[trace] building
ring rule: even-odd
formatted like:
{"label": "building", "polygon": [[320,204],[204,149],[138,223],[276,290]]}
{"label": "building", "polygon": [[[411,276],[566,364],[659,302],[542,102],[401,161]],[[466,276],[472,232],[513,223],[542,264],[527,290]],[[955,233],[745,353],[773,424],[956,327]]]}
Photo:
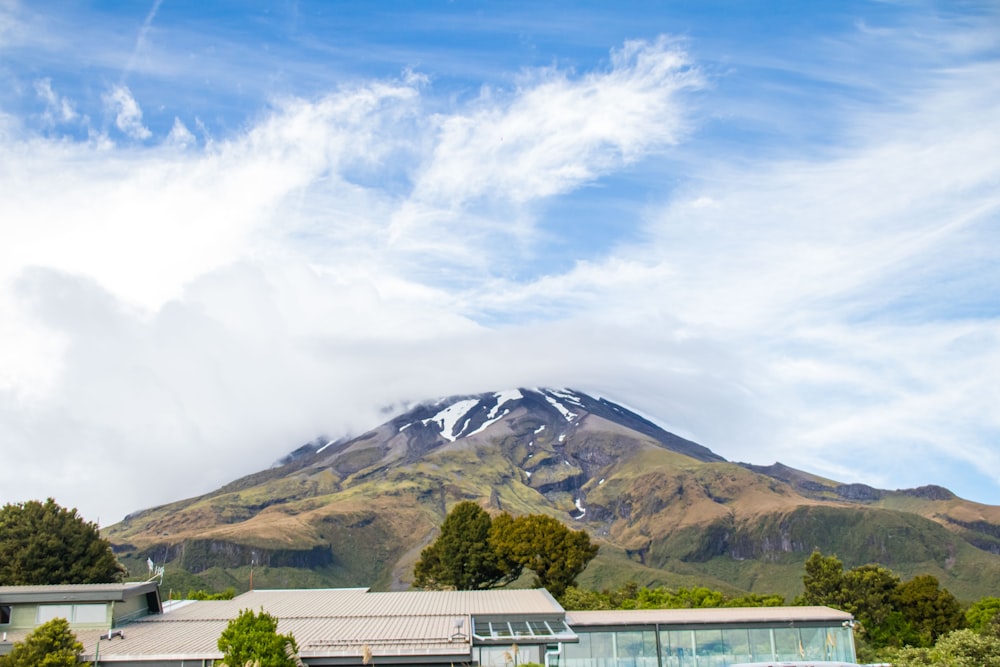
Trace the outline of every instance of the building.
{"label": "building", "polygon": [[566,614],[567,623],[579,637],[579,642],[565,646],[561,667],[720,667],[741,663],[813,661],[854,663],[853,620],[850,614],[825,607],[813,606],[610,611],[571,611]]}
{"label": "building", "polygon": [[[0,586],[0,637],[13,636],[19,637],[51,619],[59,617],[67,619],[75,632],[94,630],[107,631],[111,628],[121,626],[150,614],[161,614],[163,610],[156,581],[134,583],[94,584],[47,586]],[[0,641],[0,655],[5,654],[4,642]]]}
{"label": "building", "polygon": [[0,587],[0,622],[0,656],[39,624],[64,613],[85,648],[83,660],[115,667],[205,667],[222,658],[216,642],[229,621],[245,609],[264,610],[279,619],[278,632],[295,636],[301,660],[308,665],[389,665],[514,667],[528,662],[563,667],[720,667],[741,662],[802,660],[855,662],[850,614],[823,607],[778,607],[762,608],[567,612],[544,590],[370,592],[366,589],[256,590],[227,601],[187,601],[160,605],[154,582],[100,586]]}

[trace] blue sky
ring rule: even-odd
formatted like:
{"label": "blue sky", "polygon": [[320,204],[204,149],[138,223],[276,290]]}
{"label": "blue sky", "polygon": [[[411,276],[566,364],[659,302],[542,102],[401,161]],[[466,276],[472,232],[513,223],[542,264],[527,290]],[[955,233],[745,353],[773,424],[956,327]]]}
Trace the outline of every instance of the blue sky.
{"label": "blue sky", "polygon": [[106,525],[137,509],[203,492],[265,466],[314,436],[356,433],[382,422],[385,408],[439,396],[523,386],[570,386],[616,399],[732,460],[792,465],[834,479],[892,489],[939,483],[972,500],[1000,505],[1000,250],[1000,10],[992,2],[589,2],[0,2],[0,448],[0,502],[52,496]]}

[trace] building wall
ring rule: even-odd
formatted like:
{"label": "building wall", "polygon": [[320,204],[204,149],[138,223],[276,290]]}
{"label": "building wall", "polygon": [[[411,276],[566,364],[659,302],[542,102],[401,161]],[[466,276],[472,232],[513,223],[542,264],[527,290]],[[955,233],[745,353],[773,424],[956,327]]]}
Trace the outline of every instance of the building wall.
{"label": "building wall", "polygon": [[114,603],[113,616],[109,621],[115,627],[125,622],[144,616],[148,615],[148,604],[145,595],[139,595]]}
{"label": "building wall", "polygon": [[37,605],[4,605],[10,607],[10,623],[7,625],[0,626],[0,631],[4,631],[28,629],[35,627],[35,622]]}

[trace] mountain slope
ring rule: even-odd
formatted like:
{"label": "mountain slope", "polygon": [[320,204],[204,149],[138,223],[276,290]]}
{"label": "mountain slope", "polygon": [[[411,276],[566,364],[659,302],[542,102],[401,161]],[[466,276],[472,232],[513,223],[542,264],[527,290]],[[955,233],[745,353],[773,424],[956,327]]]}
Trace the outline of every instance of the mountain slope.
{"label": "mountain slope", "polygon": [[703,585],[721,589],[796,594],[801,586],[802,563],[814,547],[837,555],[849,566],[879,561],[906,577],[929,571],[960,597],[973,599],[989,592],[981,582],[1000,582],[1000,508],[969,503],[938,487],[892,492],[827,480],[777,464],[770,466],[730,463],[703,446],[672,434],[622,406],[572,390],[524,389],[445,399],[422,404],[357,437],[335,441],[319,440],[298,448],[273,468],[236,480],[213,493],[132,514],[106,532],[126,563],[166,562],[168,571],[189,582],[246,587],[251,560],[263,585],[371,585],[383,588],[405,588],[421,548],[431,541],[449,507],[459,500],[475,499],[492,511],[551,514],[575,528],[586,528],[602,546],[601,553],[580,579],[593,588],[613,587],[632,579],[642,584]]}

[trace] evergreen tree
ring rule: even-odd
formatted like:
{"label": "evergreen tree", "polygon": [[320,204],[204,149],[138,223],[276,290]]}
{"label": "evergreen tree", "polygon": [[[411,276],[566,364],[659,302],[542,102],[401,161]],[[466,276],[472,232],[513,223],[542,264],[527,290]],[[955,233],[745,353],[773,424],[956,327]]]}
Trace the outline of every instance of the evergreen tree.
{"label": "evergreen tree", "polygon": [[521,566],[499,554],[491,539],[493,521],[489,514],[474,502],[464,501],[457,504],[445,518],[438,539],[422,551],[421,556],[414,569],[414,585],[423,588],[453,588],[459,590],[470,590],[485,589],[509,583],[521,574]]}
{"label": "evergreen tree", "polygon": [[67,510],[50,498],[44,503],[33,501],[5,505],[0,510],[0,585],[35,585],[58,584],[107,583],[123,580],[126,570],[117,560],[108,541],[100,536],[98,525],[82,520],[75,509]]}
{"label": "evergreen tree", "polygon": [[592,544],[585,530],[573,531],[555,518],[545,515],[527,515],[514,518],[503,515],[494,522],[493,541],[496,549],[535,573],[534,585],[546,588],[552,595],[559,597],[574,583],[577,577],[598,552],[598,545]]}
{"label": "evergreen tree", "polygon": [[842,562],[834,556],[823,556],[819,550],[814,550],[804,565],[805,573],[803,577],[804,593],[796,599],[796,604],[805,605],[829,606],[840,608],[843,603],[843,579],[844,575]]}
{"label": "evergreen tree", "polygon": [[84,647],[70,629],[68,621],[62,618],[56,618],[39,626],[22,641],[15,643],[12,652],[5,657],[0,657],[0,667],[75,667],[78,663],[78,658]]}
{"label": "evergreen tree", "polygon": [[282,635],[277,633],[278,620],[261,609],[259,614],[245,608],[236,618],[231,620],[218,640],[218,649],[224,653],[223,664],[232,667],[244,667],[249,664],[261,667],[296,667],[295,657],[298,647],[292,635]]}
{"label": "evergreen tree", "polygon": [[899,609],[906,620],[910,622],[918,634],[919,641],[911,643],[927,646],[933,645],[940,636],[962,627],[965,620],[961,604],[947,589],[942,589],[937,579],[930,575],[920,575],[899,586],[896,595]]}

